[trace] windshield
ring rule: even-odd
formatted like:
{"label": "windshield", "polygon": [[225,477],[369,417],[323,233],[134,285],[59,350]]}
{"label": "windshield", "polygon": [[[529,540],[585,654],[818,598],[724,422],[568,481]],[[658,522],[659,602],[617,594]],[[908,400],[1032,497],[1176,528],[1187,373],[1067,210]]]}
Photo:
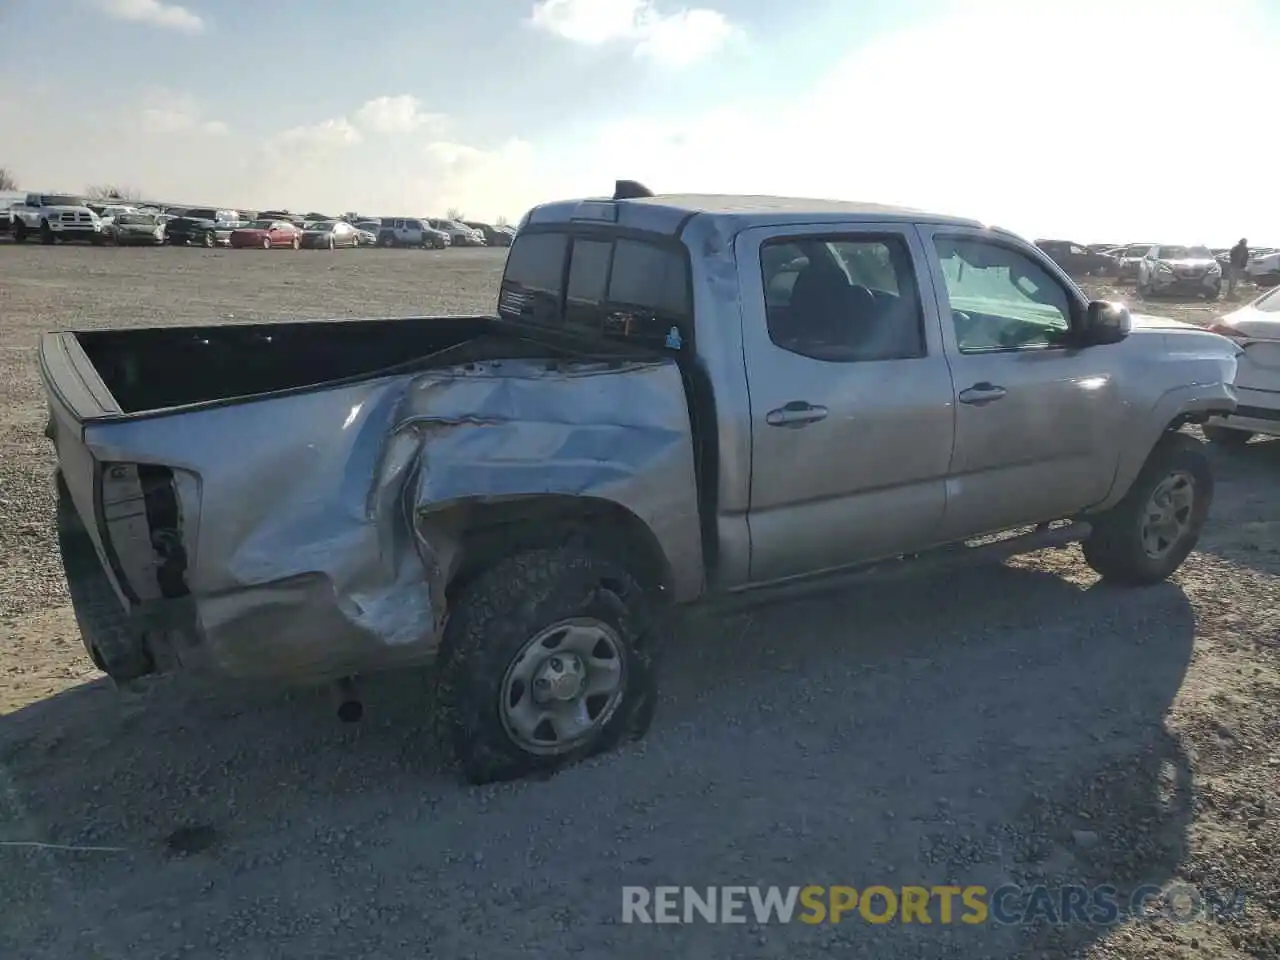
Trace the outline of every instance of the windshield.
{"label": "windshield", "polygon": [[271,220],[259,220],[253,222],[252,227],[256,229],[266,230],[272,227],[275,221]]}
{"label": "windshield", "polygon": [[153,226],[157,223],[157,219],[154,215],[131,213],[123,213],[116,217],[117,222],[121,224],[149,225]]}
{"label": "windshield", "polygon": [[1159,248],[1157,255],[1159,259],[1166,260],[1193,259],[1213,259],[1213,255],[1207,247],[1197,246],[1190,247],[1182,246],[1164,246]]}
{"label": "windshield", "polygon": [[322,221],[311,224],[307,229],[314,232],[325,232],[333,230],[338,224],[334,221]]}

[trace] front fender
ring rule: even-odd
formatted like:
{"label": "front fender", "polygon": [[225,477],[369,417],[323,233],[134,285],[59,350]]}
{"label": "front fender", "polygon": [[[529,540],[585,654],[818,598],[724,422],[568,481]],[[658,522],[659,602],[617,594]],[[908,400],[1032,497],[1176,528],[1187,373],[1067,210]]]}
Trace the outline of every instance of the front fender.
{"label": "front fender", "polygon": [[1233,411],[1238,401],[1231,382],[1219,381],[1178,386],[1164,392],[1150,409],[1142,415],[1135,429],[1130,432],[1131,441],[1122,448],[1112,488],[1106,500],[1092,509],[1091,513],[1103,511],[1116,505],[1127,493],[1159,439],[1168,429],[1214,415]]}

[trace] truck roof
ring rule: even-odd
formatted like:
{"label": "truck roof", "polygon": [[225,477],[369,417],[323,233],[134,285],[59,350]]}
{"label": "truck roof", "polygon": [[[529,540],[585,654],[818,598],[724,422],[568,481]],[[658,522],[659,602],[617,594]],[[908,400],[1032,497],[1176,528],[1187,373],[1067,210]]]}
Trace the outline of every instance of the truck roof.
{"label": "truck roof", "polygon": [[875,222],[894,221],[940,223],[982,228],[986,225],[971,219],[931,213],[911,208],[863,202],[774,196],[695,194],[666,194],[646,197],[615,200],[605,197],[550,202],[534,207],[528,214],[527,225],[578,221],[612,222],[621,227],[674,235],[680,233],[688,220],[707,218],[707,227],[735,232],[752,226],[855,221]]}

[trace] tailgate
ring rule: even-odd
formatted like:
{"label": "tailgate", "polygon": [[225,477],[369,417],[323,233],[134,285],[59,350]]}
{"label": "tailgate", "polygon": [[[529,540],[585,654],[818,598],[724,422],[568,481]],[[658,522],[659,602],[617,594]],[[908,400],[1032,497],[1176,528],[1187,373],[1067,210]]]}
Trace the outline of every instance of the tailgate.
{"label": "tailgate", "polygon": [[123,590],[111,557],[106,552],[100,526],[102,495],[100,466],[83,440],[85,422],[119,416],[121,411],[81,348],[74,333],[51,333],[42,336],[39,347],[39,372],[46,394],[50,416],[46,434],[54,444],[63,490],[58,495],[69,497],[117,594],[126,607],[133,598]]}

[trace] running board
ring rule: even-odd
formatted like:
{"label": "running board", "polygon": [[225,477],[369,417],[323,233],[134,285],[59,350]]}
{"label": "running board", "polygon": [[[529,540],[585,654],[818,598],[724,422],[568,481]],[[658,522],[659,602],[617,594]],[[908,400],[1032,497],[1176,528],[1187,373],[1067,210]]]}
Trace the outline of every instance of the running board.
{"label": "running board", "polygon": [[757,587],[749,587],[708,599],[705,605],[738,609],[791,600],[828,592],[864,581],[882,581],[914,577],[975,564],[1000,563],[1012,557],[1045,549],[1061,549],[1087,538],[1092,528],[1087,521],[1076,521],[1053,527],[1043,523],[1030,532],[972,545],[965,543],[945,546],[922,553],[899,557],[829,573],[799,578]]}

